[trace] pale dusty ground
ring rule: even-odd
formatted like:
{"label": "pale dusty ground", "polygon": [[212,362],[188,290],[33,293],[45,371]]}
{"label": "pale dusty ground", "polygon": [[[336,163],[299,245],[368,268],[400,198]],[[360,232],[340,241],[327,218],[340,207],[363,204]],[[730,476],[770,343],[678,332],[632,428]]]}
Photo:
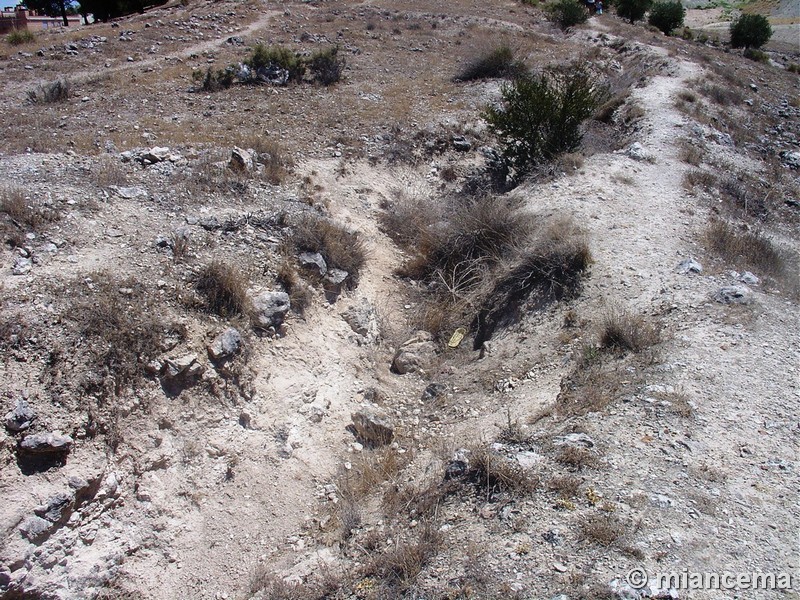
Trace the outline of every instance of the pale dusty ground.
{"label": "pale dusty ground", "polygon": [[[352,161],[342,176],[338,158],[309,158],[297,164],[297,178],[314,173],[335,218],[364,233],[370,257],[358,288],[330,306],[318,294],[304,319],[290,318],[285,337],[250,339],[254,397],[217,402],[191,392],[170,400],[151,387],[141,393],[157,401],[152,413],[135,411],[126,423],[127,437],[118,454],[109,456],[99,444],[80,439],[63,469],[22,476],[12,458],[12,441],[5,436],[1,480],[2,563],[29,571],[27,585],[47,590],[47,597],[92,598],[103,584],[102,570],[114,571],[119,587],[152,599],[241,597],[258,564],[301,577],[319,569],[318,555],[327,563],[346,564],[335,544],[325,547],[316,522],[328,507],[321,490],[352,457],[352,435],[344,429],[369,387],[382,388],[398,418],[415,435],[420,457],[479,438],[492,441],[509,415],[522,421],[553,402],[580,346],[557,341],[565,308],[559,307],[531,316],[495,338],[491,357],[479,362],[475,354],[463,350],[437,373],[458,389],[439,422],[417,413],[425,379],[388,373],[392,341],[361,345],[340,315],[347,306],[367,298],[382,319],[402,331],[408,314],[405,284],[392,274],[402,255],[376,225],[380,202],[398,188],[433,194],[438,184],[426,163],[414,168]],[[580,473],[583,483],[617,506],[620,515],[641,523],[633,544],[643,551],[647,570],[798,571],[797,449],[800,352],[798,304],[777,290],[756,286],[753,307],[726,307],[709,299],[738,265],[717,265],[706,255],[699,237],[710,214],[707,203],[683,190],[681,179],[688,167],[678,159],[676,140],[701,135],[673,105],[676,94],[704,72],[698,64],[655,47],[645,48],[667,61],[668,67],[632,93],[646,112],[633,136],[655,159],[635,162],[622,151],[589,156],[577,172],[551,182],[524,185],[515,190],[538,215],[571,214],[587,231],[594,262],[581,296],[569,305],[585,323],[581,335],[588,340],[608,307],[622,307],[661,322],[665,339],[657,363],[642,373],[648,385],[670,386],[686,394],[695,409],[691,418],[678,418],[648,401],[648,390],[635,388],[606,412],[570,422],[542,424],[561,431],[574,426],[590,434],[602,450],[602,467]],[[528,521],[526,529],[513,532],[454,501],[443,508],[449,541],[430,567],[435,574],[458,568],[459,551],[472,541],[487,551],[486,563],[501,581],[524,583],[531,597],[550,597],[568,587],[568,576],[579,572],[600,583],[622,576],[640,560],[583,542],[575,532],[575,517],[538,496],[518,504]],[[95,213],[72,212],[58,234],[69,239],[65,250],[24,278],[3,274],[4,305],[46,317],[56,311],[41,284],[67,274],[120,266],[143,277],[167,279],[167,290],[181,289],[183,272],[151,249],[153,236],[176,227],[205,208],[146,204],[114,198]],[[21,538],[15,527],[34,507],[65,486],[69,475],[101,477],[107,494],[37,549]],[[0,156],[4,171],[59,198],[75,198],[82,209],[90,194],[79,185],[37,184],[37,168],[55,178],[62,170],[75,174],[79,156],[35,155]],[[49,428],[71,429],[74,417],[65,406],[52,405],[30,364],[5,361],[1,368],[4,392],[31,387]],[[266,187],[237,205],[204,207],[212,213],[270,208],[283,193]],[[192,236],[202,257],[240,252],[235,241],[214,246],[195,227]],[[221,322],[196,323],[186,346],[199,353]],[[789,223],[776,233],[776,241],[797,250],[797,227]],[[703,262],[703,275],[677,274],[676,265],[691,256]],[[554,527],[564,532],[565,546],[553,548],[540,535]],[[494,382],[512,377],[518,381],[509,393],[493,392]],[[245,250],[259,261],[273,248],[267,243]],[[584,29],[573,42],[591,44],[597,33]],[[796,598],[797,593],[764,592],[758,598]],[[509,549],[525,542],[533,549],[520,558]],[[693,592],[689,598],[728,598],[727,594]],[[224,479],[231,456],[237,457],[231,482]],[[166,182],[153,178],[145,183],[152,194]],[[731,152],[709,140],[711,155]],[[252,418],[250,429],[239,424],[242,411]],[[121,239],[107,237],[114,227],[125,231]],[[3,250],[3,264],[10,268],[12,252]],[[566,574],[553,572],[554,561],[566,567]],[[110,489],[111,476],[119,480],[119,492]]]}

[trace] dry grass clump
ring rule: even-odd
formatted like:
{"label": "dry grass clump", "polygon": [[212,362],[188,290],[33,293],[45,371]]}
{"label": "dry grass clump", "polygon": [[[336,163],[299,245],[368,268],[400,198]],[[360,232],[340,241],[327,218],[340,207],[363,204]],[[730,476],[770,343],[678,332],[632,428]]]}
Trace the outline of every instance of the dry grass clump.
{"label": "dry grass clump", "polygon": [[589,516],[581,522],[580,527],[583,538],[598,544],[605,546],[611,545],[618,541],[626,532],[625,526],[612,516],[595,514]]}
{"label": "dry grass clump", "polygon": [[633,315],[625,311],[617,309],[612,309],[605,315],[600,336],[600,347],[621,352],[629,352],[638,353],[660,342],[660,334],[657,328],[640,316]]}
{"label": "dry grass clump", "polygon": [[385,586],[392,590],[403,591],[413,584],[423,569],[438,552],[443,542],[443,537],[433,523],[427,523],[415,529],[415,534],[411,539],[404,541],[397,541],[394,546],[373,557],[364,569],[363,575],[377,578]]}
{"label": "dry grass clump", "polygon": [[105,187],[114,185],[119,186],[123,186],[127,184],[127,174],[120,165],[118,159],[112,157],[105,156],[97,158],[91,170],[92,177],[96,185],[100,187]]}
{"label": "dry grass clump", "polygon": [[45,206],[33,199],[21,188],[14,186],[2,186],[0,190],[0,212],[6,215],[17,227],[34,229],[46,223],[58,220],[59,214],[55,209]]}
{"label": "dry grass clump", "polygon": [[341,269],[349,274],[348,282],[350,286],[354,286],[366,262],[366,246],[359,233],[346,228],[331,220],[311,213],[307,213],[302,216],[291,230],[289,241],[290,245],[299,251],[317,252],[322,255],[329,269]]}
{"label": "dry grass clump", "polygon": [[538,488],[539,484],[538,478],[523,469],[519,463],[504,456],[495,451],[487,444],[483,444],[469,448],[469,468],[465,479],[474,484],[479,494],[485,494],[488,498],[499,493],[508,493],[513,496],[530,494]]}
{"label": "dry grass clump", "polygon": [[381,220],[384,230],[412,256],[398,271],[400,275],[426,283],[417,325],[437,335],[445,335],[457,326],[469,325],[476,334],[474,344],[477,349],[497,328],[514,321],[529,298],[536,298],[536,308],[569,295],[577,290],[582,275],[591,259],[582,234],[570,220],[541,221],[535,215],[521,211],[521,200],[483,194],[478,196],[453,197],[436,201],[418,196],[399,196],[385,204]]}
{"label": "dry grass clump", "polygon": [[696,88],[699,93],[716,104],[723,106],[740,105],[744,100],[744,95],[732,85],[727,85],[723,86],[703,81],[696,84]]}
{"label": "dry grass clump", "polygon": [[336,591],[340,589],[341,582],[337,576],[328,570],[324,569],[315,573],[311,580],[303,583],[289,582],[281,578],[271,571],[267,565],[261,565],[251,576],[249,584],[249,594],[262,600],[322,600],[333,597]]}
{"label": "dry grass clump", "polygon": [[737,268],[751,270],[763,276],[768,276],[778,279],[793,275],[793,280],[797,280],[796,263],[789,254],[776,246],[768,237],[758,230],[750,230],[746,228],[737,228],[730,223],[719,220],[713,220],[705,231],[705,237],[710,249],[718,256]]}
{"label": "dry grass clump", "polygon": [[232,266],[217,259],[203,268],[199,274],[195,283],[195,289],[203,297],[205,309],[222,317],[230,317],[248,313],[249,301],[247,294],[247,281],[242,273]]}
{"label": "dry grass clump", "polygon": [[527,69],[521,61],[514,60],[513,51],[506,45],[502,45],[481,54],[470,61],[452,80],[457,81],[471,81],[483,79],[510,77],[515,77],[526,73]]}
{"label": "dry grass clump", "polygon": [[263,166],[263,171],[260,175],[273,185],[277,185],[283,183],[294,165],[294,161],[287,153],[281,144],[275,140],[265,136],[251,136],[240,147],[251,149],[254,153],[254,157],[257,163]]}
{"label": "dry grass clump", "polygon": [[[133,279],[119,280],[106,272],[91,274],[91,288],[80,292],[80,299],[69,308],[68,317],[75,321],[79,333],[91,342],[86,347],[90,372],[82,386],[85,392],[106,397],[111,394],[119,396],[125,386],[134,385],[144,377],[146,365],[163,351],[163,342],[168,337],[180,339],[185,335],[183,328],[163,319],[154,295],[149,294],[143,285]],[[113,388],[109,389],[109,383],[113,383]]]}
{"label": "dry grass clump", "polygon": [[678,156],[681,161],[694,166],[700,166],[702,163],[705,156],[704,150],[684,138],[679,141],[678,146]]}
{"label": "dry grass clump", "polygon": [[71,88],[70,83],[66,80],[59,80],[40,86],[36,89],[28,91],[27,95],[29,101],[33,104],[49,104],[66,102],[69,98]]}
{"label": "dry grass clump", "polygon": [[9,45],[13,45],[15,46],[33,42],[36,40],[35,35],[30,31],[26,29],[13,29],[6,37],[6,41]]}
{"label": "dry grass clump", "polygon": [[302,316],[306,308],[313,302],[313,293],[311,288],[305,282],[298,272],[297,268],[292,260],[288,257],[284,257],[279,266],[277,276],[277,281],[283,288],[290,298],[290,305],[292,309]]}
{"label": "dry grass clump", "polygon": [[597,462],[596,456],[588,449],[580,447],[571,446],[567,446],[559,450],[556,456],[556,461],[580,472],[583,468],[595,466]]}

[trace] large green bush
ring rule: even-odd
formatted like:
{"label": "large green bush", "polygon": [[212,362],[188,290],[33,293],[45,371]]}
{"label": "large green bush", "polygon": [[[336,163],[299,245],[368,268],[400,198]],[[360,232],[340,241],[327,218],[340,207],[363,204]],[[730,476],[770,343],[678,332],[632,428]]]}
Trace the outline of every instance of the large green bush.
{"label": "large green bush", "polygon": [[539,75],[523,77],[502,87],[502,106],[489,106],[483,115],[491,130],[499,139],[502,149],[501,159],[511,177],[518,178],[530,172],[535,166],[551,160],[562,153],[573,151],[578,147],[582,138],[581,125],[608,96],[607,88],[599,85],[587,70],[579,65],[547,70]]}
{"label": "large green bush", "polygon": [[545,11],[549,20],[557,24],[563,30],[576,25],[586,22],[589,16],[587,8],[578,0],[558,0],[546,7]]}
{"label": "large green bush", "polygon": [[679,0],[670,1],[656,2],[652,5],[647,23],[657,28],[667,35],[676,29],[683,26],[686,10]]}
{"label": "large green bush", "polygon": [[650,7],[652,0],[616,0],[615,2],[617,13],[620,17],[629,20],[630,23],[643,19]]}
{"label": "large green bush", "polygon": [[730,25],[730,43],[733,48],[759,48],[768,42],[772,35],[772,29],[766,17],[762,15],[750,14],[743,14]]}

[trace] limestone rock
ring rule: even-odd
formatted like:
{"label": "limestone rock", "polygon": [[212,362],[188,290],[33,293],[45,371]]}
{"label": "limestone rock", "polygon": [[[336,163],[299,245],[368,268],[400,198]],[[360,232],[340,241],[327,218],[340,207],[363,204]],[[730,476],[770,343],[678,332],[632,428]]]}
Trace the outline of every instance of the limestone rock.
{"label": "limestone rock", "polygon": [[241,350],[243,343],[242,336],[236,328],[229,327],[216,337],[207,348],[209,356],[212,360],[219,361],[225,360],[230,358],[236,354]]}
{"label": "limestone rock", "polygon": [[254,169],[255,165],[254,157],[252,152],[238,147],[234,147],[228,165],[231,170],[241,173],[250,172]]}
{"label": "limestone rock", "polygon": [[678,266],[678,272],[682,274],[697,273],[701,273],[703,269],[702,268],[701,264],[694,259],[692,257],[681,262]]}
{"label": "limestone rock", "polygon": [[746,285],[740,284],[735,284],[733,285],[723,287],[716,292],[713,297],[715,301],[726,304],[749,304],[753,302],[753,293]]}
{"label": "limestone rock", "polygon": [[19,432],[29,428],[31,424],[36,417],[35,411],[30,407],[25,399],[19,399],[14,409],[5,415],[5,425],[8,430],[14,432]]}
{"label": "limestone rock", "polygon": [[252,298],[253,316],[254,324],[258,327],[266,329],[272,326],[277,326],[281,324],[285,315],[290,309],[290,300],[288,295],[284,292],[263,292]]}
{"label": "limestone rock", "polygon": [[404,343],[397,351],[393,360],[391,369],[394,373],[401,374],[413,373],[423,371],[432,362],[436,355],[436,345],[433,341],[433,337],[429,332],[419,331],[411,338]]}
{"label": "limestone rock", "polygon": [[326,262],[321,254],[317,252],[302,252],[298,257],[302,266],[316,271],[320,275],[325,275],[328,270]]}
{"label": "limestone rock", "polygon": [[32,454],[50,454],[65,453],[70,450],[73,440],[70,436],[61,434],[57,432],[31,434],[24,438],[20,444],[20,449],[25,452]]}
{"label": "limestone rock", "polygon": [[353,423],[352,427],[357,438],[367,446],[378,447],[389,444],[394,439],[394,427],[389,417],[384,413],[375,408],[366,408],[352,414],[351,417]]}

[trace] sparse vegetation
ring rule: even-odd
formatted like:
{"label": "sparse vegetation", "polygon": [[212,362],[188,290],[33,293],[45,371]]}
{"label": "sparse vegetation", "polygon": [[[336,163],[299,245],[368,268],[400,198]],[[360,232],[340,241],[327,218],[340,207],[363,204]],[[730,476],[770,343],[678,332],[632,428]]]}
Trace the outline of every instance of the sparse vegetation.
{"label": "sparse vegetation", "polygon": [[21,188],[14,186],[2,186],[0,190],[0,213],[5,214],[18,228],[36,229],[44,224],[58,219],[59,215],[56,209],[44,205],[33,198]]}
{"label": "sparse vegetation", "polygon": [[30,90],[27,95],[29,101],[33,104],[50,104],[66,102],[69,98],[71,86],[67,80],[58,80],[41,86],[34,90]]}
{"label": "sparse vegetation", "polygon": [[758,14],[743,14],[730,24],[730,43],[733,48],[759,48],[768,42],[771,37],[773,32],[768,20],[765,16]]}
{"label": "sparse vegetation", "polygon": [[35,35],[30,31],[26,29],[15,29],[6,36],[6,42],[11,45],[15,46],[33,42],[36,40]]}
{"label": "sparse vegetation", "polygon": [[555,23],[563,30],[567,29],[586,22],[589,18],[589,14],[585,5],[578,0],[556,0],[546,6],[545,12],[549,20]]}
{"label": "sparse vegetation", "polygon": [[626,533],[626,529],[618,520],[611,516],[595,514],[587,517],[581,524],[581,530],[585,539],[604,546],[608,546],[616,542]]}
{"label": "sparse vegetation", "polygon": [[708,227],[705,236],[710,249],[727,263],[738,268],[751,270],[762,276],[767,276],[778,278],[789,276],[796,278],[792,273],[796,265],[785,252],[780,249],[766,236],[762,232],[746,227],[736,227],[729,223],[721,220],[713,220]]}
{"label": "sparse vegetation", "polygon": [[600,336],[600,343],[601,347],[621,352],[629,352],[638,353],[657,344],[660,340],[659,330],[640,316],[635,316],[621,309],[612,309],[605,315]]}
{"label": "sparse vegetation", "polygon": [[491,50],[475,58],[454,77],[454,81],[470,81],[493,78],[514,77],[527,73],[527,69],[521,61],[516,61],[510,47],[503,45]]}
{"label": "sparse vegetation", "polygon": [[249,302],[246,291],[247,287],[246,280],[241,272],[234,267],[221,261],[215,260],[203,268],[199,275],[195,284],[196,289],[203,298],[205,307],[208,311],[223,317],[231,317],[247,313]]}
{"label": "sparse vegetation", "polygon": [[582,66],[574,65],[569,68],[553,68],[534,76],[524,77],[503,86],[502,91],[503,102],[500,107],[490,106],[485,110],[484,117],[491,131],[498,137],[502,150],[502,159],[506,170],[517,180],[529,173],[535,166],[551,160],[562,153],[576,150],[582,138],[581,126],[607,98],[607,90]]}
{"label": "sparse vegetation", "polygon": [[649,24],[661,30],[664,34],[669,35],[676,29],[683,26],[686,10],[680,1],[657,1],[651,6],[648,21]]}
{"label": "sparse vegetation", "polygon": [[340,80],[346,66],[346,61],[339,53],[339,47],[335,46],[328,49],[323,49],[316,52],[308,59],[308,68],[312,74],[315,80],[325,86],[329,86],[336,83]]}
{"label": "sparse vegetation", "polygon": [[327,218],[311,213],[305,213],[293,227],[288,241],[291,247],[299,251],[317,252],[322,255],[328,269],[340,269],[349,275],[345,283],[351,287],[356,285],[361,271],[366,261],[366,247],[359,233],[350,230]]}
{"label": "sparse vegetation", "polygon": [[267,46],[259,43],[253,50],[252,54],[244,63],[253,71],[252,81],[257,81],[258,75],[258,71],[264,69],[281,69],[287,72],[288,81],[301,81],[306,72],[307,64],[298,54],[287,48],[282,46]]}

